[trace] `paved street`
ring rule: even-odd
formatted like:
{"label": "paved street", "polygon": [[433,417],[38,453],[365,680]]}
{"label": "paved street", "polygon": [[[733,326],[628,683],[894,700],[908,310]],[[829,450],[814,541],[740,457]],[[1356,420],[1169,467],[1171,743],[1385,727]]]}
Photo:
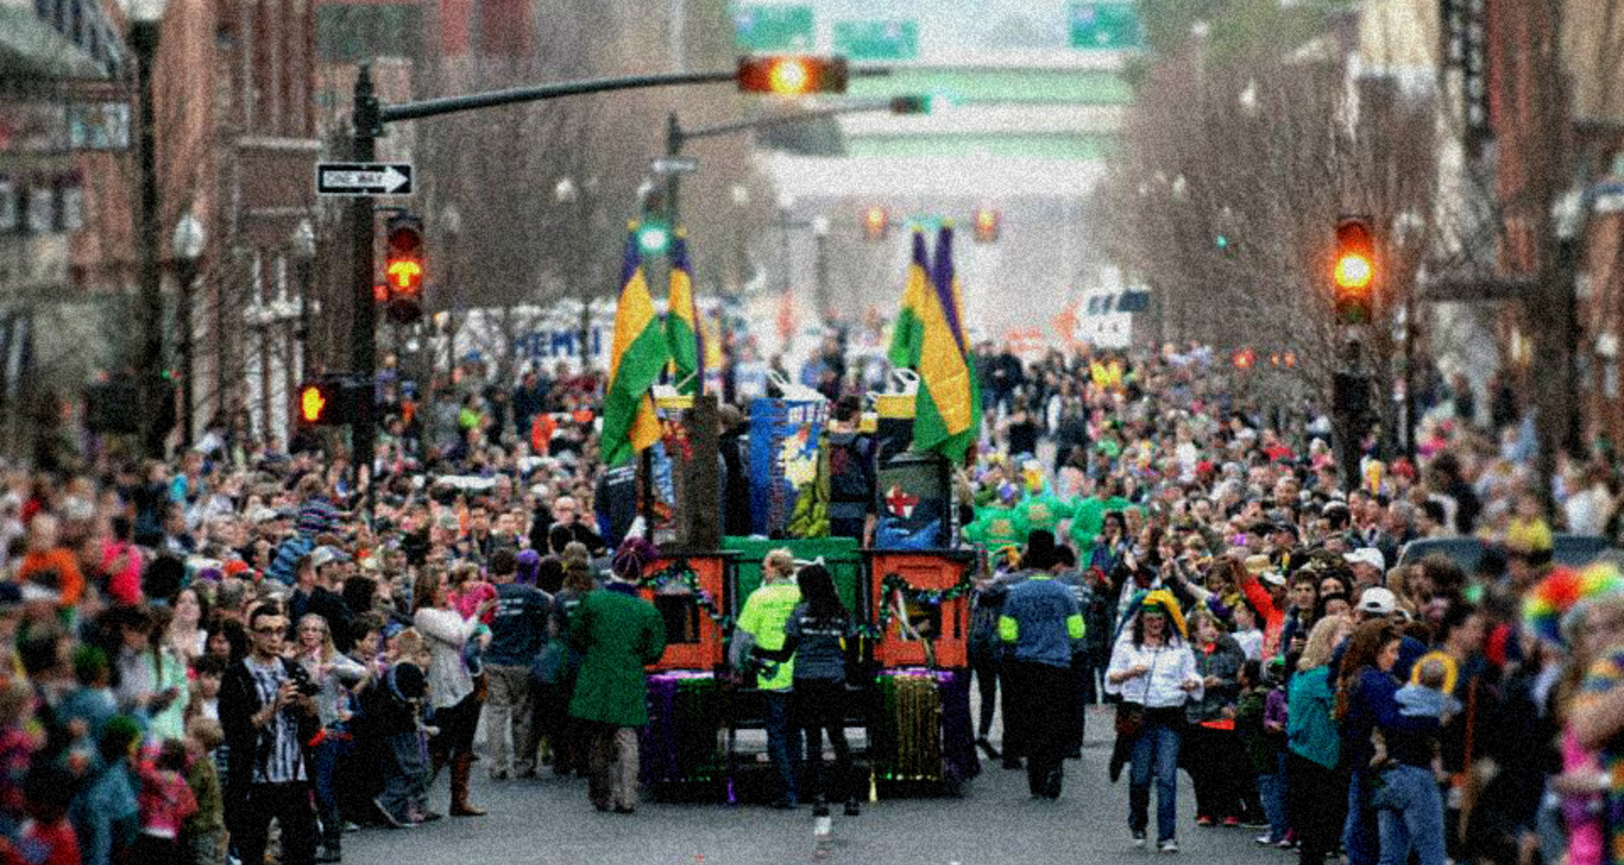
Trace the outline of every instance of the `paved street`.
{"label": "paved street", "polygon": [[[490,782],[476,765],[473,801],[491,811],[488,817],[450,820],[411,830],[366,830],[346,838],[346,865],[409,862],[413,865],[466,865],[471,862],[564,863],[587,865],[746,865],[814,862],[813,819],[810,808],[784,813],[765,807],[645,802],[634,817],[595,813],[587,801],[584,780],[561,780],[548,773],[542,780]],[[1138,862],[1156,854],[1133,850],[1125,825],[1127,779],[1113,786],[1105,778],[1109,752],[1110,714],[1096,707],[1082,761],[1068,761],[1065,795],[1058,802],[1032,801],[1027,798],[1024,775],[983,760],[983,775],[968,785],[962,798],[884,800],[866,807],[861,818],[843,818],[835,808],[833,849],[820,863],[960,865]],[[1181,775],[1180,833],[1183,855],[1199,862],[1284,864],[1293,861],[1287,854],[1254,846],[1255,830],[1195,828],[1188,778]],[[432,804],[445,809],[445,782],[442,778]]]}

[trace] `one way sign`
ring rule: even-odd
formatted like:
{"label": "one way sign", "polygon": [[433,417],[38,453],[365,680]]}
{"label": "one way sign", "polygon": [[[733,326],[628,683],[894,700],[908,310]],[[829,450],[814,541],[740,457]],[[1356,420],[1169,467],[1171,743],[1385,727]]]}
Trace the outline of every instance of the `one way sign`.
{"label": "one way sign", "polygon": [[317,190],[320,195],[347,196],[374,195],[407,195],[413,192],[413,165],[406,163],[384,164],[336,163],[318,163],[316,175]]}

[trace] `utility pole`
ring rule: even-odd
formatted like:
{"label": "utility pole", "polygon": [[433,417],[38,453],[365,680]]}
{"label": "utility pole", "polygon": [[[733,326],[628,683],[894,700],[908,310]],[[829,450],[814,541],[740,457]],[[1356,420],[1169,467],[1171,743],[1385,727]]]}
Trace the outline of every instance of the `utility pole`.
{"label": "utility pole", "polygon": [[154,65],[159,36],[159,21],[138,19],[131,23],[130,42],[136,57],[139,80],[138,105],[139,126],[138,147],[139,197],[135,215],[140,304],[141,348],[134,367],[139,405],[139,431],[142,452],[150,457],[163,458],[165,431],[159,427],[168,413],[161,408],[164,361],[164,303],[159,262],[159,206],[155,154]]}
{"label": "utility pole", "polygon": [[[365,470],[368,481],[360,491],[370,507],[370,480],[373,467],[376,432],[376,324],[374,285],[376,279],[373,196],[359,194],[351,203],[352,279],[352,371],[361,384],[361,399],[356,407],[352,429],[353,464],[358,472]],[[381,131],[379,104],[374,92],[369,65],[364,63],[359,68],[354,91],[352,160],[360,164],[372,163],[376,157],[376,137]]]}

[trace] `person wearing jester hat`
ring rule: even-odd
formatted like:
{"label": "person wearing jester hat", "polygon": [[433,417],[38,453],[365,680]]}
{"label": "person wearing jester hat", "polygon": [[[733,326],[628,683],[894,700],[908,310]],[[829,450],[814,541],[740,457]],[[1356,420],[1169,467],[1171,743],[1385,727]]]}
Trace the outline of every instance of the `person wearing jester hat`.
{"label": "person wearing jester hat", "polygon": [[1136,848],[1145,846],[1151,781],[1156,780],[1158,849],[1166,854],[1179,851],[1176,836],[1177,773],[1186,701],[1203,697],[1204,689],[1190,645],[1182,612],[1171,592],[1157,588],[1140,596],[1129,608],[1135,611],[1116,641],[1106,676],[1106,692],[1120,696],[1117,748],[1131,765],[1129,825]]}
{"label": "person wearing jester hat", "polygon": [[1552,779],[1552,788],[1563,795],[1563,815],[1567,831],[1567,862],[1571,865],[1615,865],[1624,861],[1624,745],[1619,734],[1624,731],[1624,576],[1616,564],[1597,563],[1580,570],[1559,567],[1538,584],[1523,601],[1524,624],[1540,639],[1571,651],[1571,662],[1584,670],[1578,689],[1557,696],[1556,715],[1565,719],[1561,742],[1563,773]]}

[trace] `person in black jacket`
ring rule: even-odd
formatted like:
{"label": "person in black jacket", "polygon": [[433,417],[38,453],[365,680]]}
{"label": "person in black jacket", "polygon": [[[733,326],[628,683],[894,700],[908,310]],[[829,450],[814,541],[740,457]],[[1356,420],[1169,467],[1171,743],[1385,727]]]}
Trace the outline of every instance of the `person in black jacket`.
{"label": "person in black jacket", "polygon": [[289,622],[281,607],[263,603],[248,615],[253,648],[248,657],[231,665],[224,676],[219,697],[219,717],[230,749],[224,802],[226,821],[243,863],[263,862],[270,820],[275,819],[281,824],[282,865],[308,865],[315,862],[317,828],[309,775],[302,748],[321,728],[311,697],[308,678],[297,664],[281,656]]}

